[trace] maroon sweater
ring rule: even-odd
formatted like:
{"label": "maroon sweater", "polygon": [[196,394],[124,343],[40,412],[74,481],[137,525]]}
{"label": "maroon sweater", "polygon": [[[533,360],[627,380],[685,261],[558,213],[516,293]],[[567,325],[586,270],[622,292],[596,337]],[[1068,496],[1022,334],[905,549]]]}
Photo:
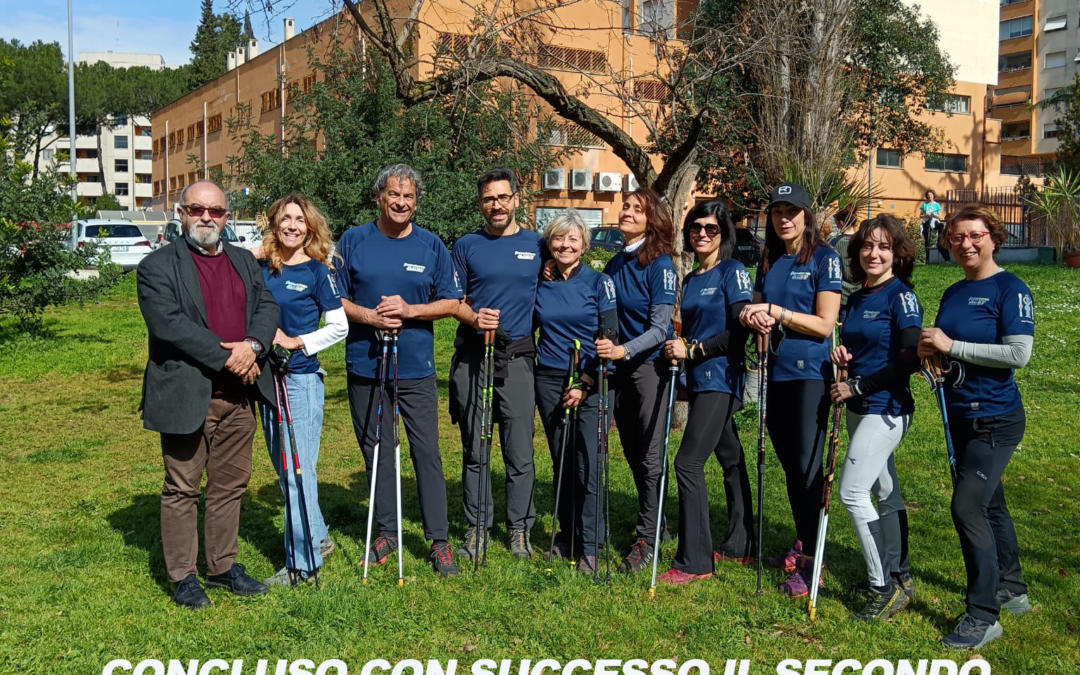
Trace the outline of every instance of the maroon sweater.
{"label": "maroon sweater", "polygon": [[[246,336],[246,289],[241,278],[229,259],[223,252],[215,256],[209,256],[199,252],[191,243],[192,255],[198,276],[206,310],[208,329],[224,342],[236,342],[244,340]],[[221,393],[226,390],[235,391],[243,387],[237,378],[227,371],[223,371],[214,378],[214,393]]]}

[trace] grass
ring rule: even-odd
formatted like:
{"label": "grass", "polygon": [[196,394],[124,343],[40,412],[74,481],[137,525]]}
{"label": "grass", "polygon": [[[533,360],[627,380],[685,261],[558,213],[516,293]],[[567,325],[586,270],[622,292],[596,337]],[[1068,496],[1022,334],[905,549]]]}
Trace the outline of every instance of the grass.
{"label": "grass", "polygon": [[[266,597],[243,599],[213,590],[211,610],[193,614],[169,603],[157,520],[162,471],[157,435],[143,430],[137,413],[146,341],[130,274],[114,294],[99,304],[50,311],[44,334],[26,335],[0,323],[0,486],[0,673],[92,673],[114,658],[140,659],[343,659],[354,669],[372,658],[460,659],[463,669],[477,659],[704,658],[720,673],[724,658],[752,659],[752,673],[773,672],[781,659],[969,658],[946,652],[937,642],[962,610],[963,562],[949,515],[949,491],[940,424],[926,387],[915,381],[917,412],[912,430],[898,452],[898,467],[911,521],[911,555],[919,593],[912,607],[887,623],[865,627],[846,618],[862,601],[847,588],[866,574],[850,522],[836,501],[829,532],[829,567],[816,624],[807,623],[805,601],[788,601],[772,589],[782,576],[767,571],[767,593],[754,597],[754,569],[723,566],[717,579],[682,588],[661,588],[652,602],[646,596],[647,576],[618,577],[604,588],[562,566],[550,573],[542,560],[516,561],[499,545],[493,546],[487,571],[439,581],[426,566],[412,468],[405,466],[406,586],[397,589],[391,567],[375,569],[370,585],[361,586],[359,568],[368,490],[348,415],[341,346],[323,356],[329,374],[320,476],[321,504],[340,551],[327,561],[322,588],[279,589]],[[1004,637],[983,651],[996,673],[1065,673],[1079,670],[1080,527],[1077,410],[1080,405],[1080,348],[1074,336],[1080,304],[1080,277],[1060,267],[1014,267],[1031,287],[1038,306],[1035,358],[1017,375],[1028,416],[1027,433],[1004,478],[1036,611],[1024,617],[1003,616]],[[242,506],[240,560],[256,578],[270,576],[282,563],[282,501],[261,437],[256,438],[253,478]],[[612,532],[619,550],[629,543],[636,501],[630,474],[612,434]],[[777,461],[770,453],[766,472],[766,545],[774,552],[794,539]],[[449,492],[452,539],[462,538],[459,436],[442,405],[440,435]],[[550,533],[551,465],[539,431],[536,436],[538,522],[533,537],[543,543]],[[931,322],[940,293],[960,275],[955,267],[918,269],[917,289]],[[441,321],[436,329],[440,395],[445,399],[453,325]],[[714,462],[708,468],[714,521],[724,522],[721,473]],[[752,456],[756,429],[748,422],[741,427],[743,445]],[[501,504],[502,463],[493,459],[496,504]],[[673,543],[664,549],[663,570],[675,552]],[[500,522],[494,536],[503,543],[507,534]],[[672,498],[668,517],[678,517]]]}

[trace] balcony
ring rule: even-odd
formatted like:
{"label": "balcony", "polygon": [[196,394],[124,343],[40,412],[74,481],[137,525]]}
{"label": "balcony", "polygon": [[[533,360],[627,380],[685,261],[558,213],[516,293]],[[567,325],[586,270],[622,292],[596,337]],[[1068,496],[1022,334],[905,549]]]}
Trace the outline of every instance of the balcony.
{"label": "balcony", "polygon": [[77,194],[81,197],[98,197],[103,195],[103,185],[100,183],[79,183],[77,187]]}
{"label": "balcony", "polygon": [[137,159],[134,163],[134,173],[139,174],[152,174],[152,160],[141,160]]}
{"label": "balcony", "polygon": [[136,183],[134,186],[134,196],[138,198],[146,198],[153,197],[153,188],[152,183]]}

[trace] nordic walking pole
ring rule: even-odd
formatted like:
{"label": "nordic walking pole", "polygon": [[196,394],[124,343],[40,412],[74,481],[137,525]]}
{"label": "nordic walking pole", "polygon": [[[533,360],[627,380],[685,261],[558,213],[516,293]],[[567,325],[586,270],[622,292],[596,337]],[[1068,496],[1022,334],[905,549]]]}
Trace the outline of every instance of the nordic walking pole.
{"label": "nordic walking pole", "polygon": [[399,386],[398,367],[398,352],[399,332],[394,332],[391,336],[393,372],[394,438],[395,448],[396,509],[397,521],[398,586],[404,586],[403,573],[403,553],[402,522],[403,516],[401,490],[401,455],[400,432]]}
{"label": "nordic walking pole", "polygon": [[758,509],[757,527],[757,582],[756,595],[761,596],[763,592],[762,584],[763,568],[763,542],[764,530],[763,505],[767,409],[768,357],[770,346],[770,333],[757,334],[758,365],[759,381],[758,402],[759,424],[757,442]]}
{"label": "nordic walking pole", "polygon": [[[599,530],[599,520],[602,507],[604,515],[604,528],[602,553],[606,565],[605,583],[610,583],[610,503],[609,480],[609,451],[610,408],[608,404],[608,362],[599,358],[599,364],[597,385],[599,397],[598,406],[597,482],[597,495],[596,524],[594,528],[597,538],[601,536]],[[598,317],[598,338],[611,340],[615,344],[618,339],[618,326],[608,326],[604,320],[603,314]],[[603,481],[601,501],[600,483],[601,479]],[[598,573],[599,563],[594,573],[594,578]]]}
{"label": "nordic walking pole", "polygon": [[[832,416],[832,426],[829,438],[829,445],[824,476],[824,484],[821,509],[819,513],[818,531],[815,545],[813,569],[808,608],[810,621],[814,621],[816,617],[817,600],[824,557],[832,489],[834,481],[843,411],[843,402],[833,403]],[[840,368],[833,364],[834,381],[846,380],[847,373],[846,368]],[[832,348],[835,349],[838,344],[837,334],[841,324],[837,324],[832,336]]]}
{"label": "nordic walking pole", "polygon": [[283,407],[279,373],[274,370],[273,377],[275,387],[276,409],[276,419],[278,426],[278,437],[280,452],[281,479],[283,483],[283,490],[285,505],[285,527],[289,543],[289,548],[293,557],[293,568],[289,568],[286,558],[286,567],[290,585],[296,584],[292,569],[295,569],[296,559],[295,541],[292,526],[290,493],[289,488],[289,474],[286,447],[286,429],[283,414]]}
{"label": "nordic walking pole", "polygon": [[946,376],[956,371],[954,379],[954,386],[958,386],[962,383],[964,376],[961,364],[956,361],[951,362],[947,369],[941,362],[946,358],[940,354],[923,359],[923,369],[918,373],[928,384],[935,396],[942,420],[951,480],[955,485],[956,477],[956,467],[955,452],[951,436],[944,393],[944,386],[946,382]]}
{"label": "nordic walking pole", "polygon": [[668,467],[668,447],[674,406],[678,384],[679,365],[677,360],[672,360],[669,370],[670,378],[664,440],[661,457],[661,470],[659,486],[659,494],[656,519],[651,579],[648,594],[650,598],[655,598],[656,590],[657,568],[660,552],[659,552],[661,533],[663,527],[664,505],[666,494],[666,483]]}
{"label": "nordic walking pole", "polygon": [[[558,524],[558,510],[565,465],[568,438],[570,434],[570,408],[564,408],[558,460],[558,472],[555,478],[556,485],[551,542],[549,548],[548,560],[549,566],[547,571],[551,572],[554,559],[554,548]],[[570,363],[567,374],[567,389],[572,385],[577,366],[579,342],[575,340],[575,347],[570,350]],[[574,536],[571,532],[571,542]]]}
{"label": "nordic walking pole", "polygon": [[365,542],[364,567],[362,581],[365,585],[368,581],[368,572],[376,489],[381,441],[382,419],[385,386],[387,373],[388,352],[389,336],[385,333],[381,333],[380,340],[382,344],[378,383],[379,393],[376,428],[376,442],[374,447],[372,467],[372,476],[369,494],[369,503]]}
{"label": "nordic walking pole", "polygon": [[286,421],[292,453],[296,484],[298,493],[302,530],[305,541],[308,561],[312,567],[311,573],[314,577],[317,589],[320,585],[319,576],[319,571],[315,566],[315,557],[303,480],[291,411],[291,403],[289,398],[286,375],[283,371],[280,375],[282,397],[284,404]]}
{"label": "nordic walking pole", "polygon": [[484,563],[486,567],[487,507],[490,487],[489,465],[491,436],[488,432],[488,419],[491,414],[493,378],[493,350],[495,330],[484,331],[484,352],[481,387],[480,444],[480,457],[477,513],[478,535],[475,542],[473,555],[474,573],[478,571],[480,564],[481,540],[484,544]]}

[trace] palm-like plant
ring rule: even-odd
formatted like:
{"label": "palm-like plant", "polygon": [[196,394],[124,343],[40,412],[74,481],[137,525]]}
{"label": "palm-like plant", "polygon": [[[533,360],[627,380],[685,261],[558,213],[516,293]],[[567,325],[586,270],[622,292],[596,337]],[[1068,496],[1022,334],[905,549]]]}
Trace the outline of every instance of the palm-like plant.
{"label": "palm-like plant", "polygon": [[1041,190],[1034,190],[1025,195],[1025,199],[1036,214],[1043,218],[1052,240],[1060,255],[1080,250],[1080,172],[1063,168],[1059,168],[1046,176],[1044,185]]}

